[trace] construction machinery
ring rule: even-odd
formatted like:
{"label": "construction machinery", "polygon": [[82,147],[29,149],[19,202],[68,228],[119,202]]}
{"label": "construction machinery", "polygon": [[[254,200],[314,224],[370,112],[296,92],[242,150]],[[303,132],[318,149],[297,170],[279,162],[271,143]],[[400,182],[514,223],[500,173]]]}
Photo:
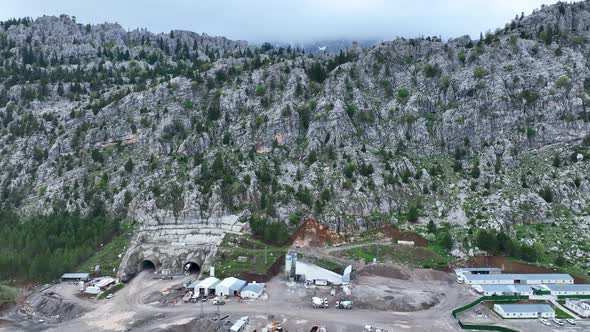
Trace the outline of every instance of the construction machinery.
{"label": "construction machinery", "polygon": [[272,323],[270,332],[282,332],[283,330],[282,326],[281,326],[280,322],[276,321],[273,321]]}
{"label": "construction machinery", "polygon": [[352,309],[352,301],[348,300],[338,300],[340,301],[336,301],[336,303],[335,307],[338,309],[343,309],[348,310]]}
{"label": "construction machinery", "polygon": [[214,306],[215,305],[223,305],[225,304],[225,300],[223,298],[219,297],[215,297],[212,302]]}
{"label": "construction machinery", "polygon": [[186,303],[190,301],[193,295],[193,293],[194,292],[190,291],[188,292],[184,295],[184,296],[182,300]]}
{"label": "construction machinery", "polygon": [[312,304],[313,308],[328,308],[329,306],[329,304],[327,298],[323,298],[323,299],[319,297],[312,297]]}

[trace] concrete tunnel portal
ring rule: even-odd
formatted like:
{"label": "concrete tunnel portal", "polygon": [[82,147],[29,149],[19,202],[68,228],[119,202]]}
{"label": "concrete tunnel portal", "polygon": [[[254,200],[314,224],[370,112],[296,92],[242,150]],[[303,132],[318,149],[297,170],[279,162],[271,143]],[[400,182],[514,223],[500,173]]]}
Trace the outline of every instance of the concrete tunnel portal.
{"label": "concrete tunnel portal", "polygon": [[190,261],[184,264],[184,270],[186,274],[198,274],[201,270],[201,269],[200,265],[195,262],[191,261]]}
{"label": "concrete tunnel portal", "polygon": [[171,246],[154,247],[156,246],[140,246],[130,249],[122,260],[120,270],[119,277],[124,283],[130,280],[142,271],[149,271],[166,275],[175,275],[188,274],[196,275],[202,272],[207,265],[208,256],[212,253],[211,245],[201,247]]}
{"label": "concrete tunnel portal", "polygon": [[147,259],[141,262],[140,271],[149,270],[155,271],[156,269],[156,265],[151,260]]}

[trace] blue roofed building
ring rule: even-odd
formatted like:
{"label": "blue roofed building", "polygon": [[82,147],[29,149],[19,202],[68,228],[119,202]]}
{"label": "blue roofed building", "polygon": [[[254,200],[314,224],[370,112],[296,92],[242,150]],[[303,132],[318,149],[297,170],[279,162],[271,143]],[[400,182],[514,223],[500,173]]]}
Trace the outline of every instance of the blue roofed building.
{"label": "blue roofed building", "polygon": [[522,319],[531,318],[555,318],[555,312],[551,306],[547,304],[494,304],[494,311],[499,314],[503,318],[524,318]]}
{"label": "blue roofed building", "polygon": [[264,292],[265,288],[265,284],[263,283],[250,283],[245,287],[244,287],[240,293],[240,296],[243,298],[257,299],[261,297]]}

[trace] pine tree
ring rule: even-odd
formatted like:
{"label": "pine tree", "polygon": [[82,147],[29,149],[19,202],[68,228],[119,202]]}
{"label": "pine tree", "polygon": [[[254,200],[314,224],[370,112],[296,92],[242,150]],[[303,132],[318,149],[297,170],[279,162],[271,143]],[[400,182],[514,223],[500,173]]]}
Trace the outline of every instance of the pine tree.
{"label": "pine tree", "polygon": [[132,172],[134,168],[134,164],[131,158],[129,158],[127,162],[124,164],[124,168],[128,173],[132,173]]}

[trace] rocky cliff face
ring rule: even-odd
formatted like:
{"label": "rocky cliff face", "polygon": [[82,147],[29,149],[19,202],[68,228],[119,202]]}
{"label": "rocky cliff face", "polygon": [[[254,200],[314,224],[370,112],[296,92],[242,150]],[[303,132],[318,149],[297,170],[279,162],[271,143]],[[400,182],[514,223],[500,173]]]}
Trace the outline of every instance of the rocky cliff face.
{"label": "rocky cliff face", "polygon": [[587,227],[590,200],[589,153],[590,35],[590,1],[546,7],[527,17],[520,17],[476,42],[464,37],[444,42],[435,38],[394,40],[371,48],[353,48],[338,56],[308,56],[293,48],[250,47],[246,43],[180,31],[156,35],[143,30],[127,32],[117,24],[83,25],[66,16],[4,22],[0,28],[0,106],[0,198],[3,205],[11,205],[26,213],[47,213],[57,209],[87,212],[100,207],[147,225],[183,223],[208,223],[228,215],[258,212],[284,222],[304,213],[337,228],[356,229],[390,221],[425,223],[429,220],[457,225],[458,246],[470,244],[466,229],[477,227],[507,228],[535,222],[571,222],[579,228]]}

